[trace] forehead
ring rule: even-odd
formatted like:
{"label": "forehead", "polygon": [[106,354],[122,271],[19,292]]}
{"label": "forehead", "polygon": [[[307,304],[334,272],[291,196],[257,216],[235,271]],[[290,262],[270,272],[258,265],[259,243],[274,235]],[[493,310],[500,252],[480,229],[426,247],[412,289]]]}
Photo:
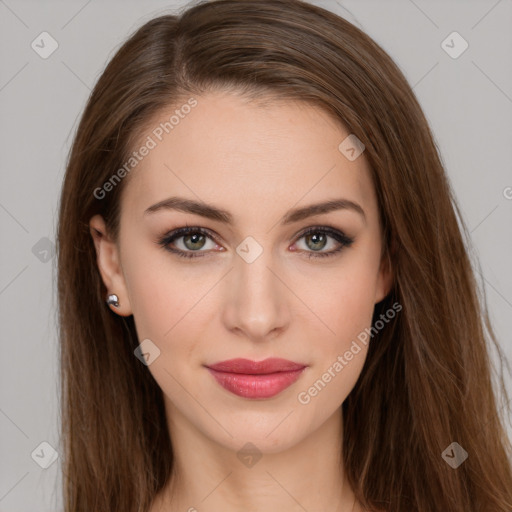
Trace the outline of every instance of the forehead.
{"label": "forehead", "polygon": [[260,217],[279,214],[297,204],[305,204],[342,196],[366,205],[366,209],[376,207],[370,172],[364,153],[354,161],[348,160],[339,149],[339,145],[350,133],[324,110],[308,103],[295,101],[273,101],[262,105],[233,94],[218,92],[194,97],[196,104],[191,108],[181,108],[177,104],[159,113],[145,126],[133,151],[145,145],[150,148],[133,169],[123,194],[121,211],[131,216],[142,216],[145,209],[171,195],[178,195],[219,205],[233,213],[238,220],[254,222],[255,213]]}

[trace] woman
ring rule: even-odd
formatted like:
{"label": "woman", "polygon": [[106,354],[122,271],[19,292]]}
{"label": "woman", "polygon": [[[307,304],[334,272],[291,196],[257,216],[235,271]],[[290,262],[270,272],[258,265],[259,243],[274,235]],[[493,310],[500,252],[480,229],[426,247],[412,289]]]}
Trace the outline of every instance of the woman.
{"label": "woman", "polygon": [[297,0],[222,0],[199,3],[177,16],[162,16],[145,23],[117,52],[97,82],[77,130],[62,189],[58,235],[65,511],[287,510],[358,511],[510,511],[512,504],[510,449],[493,392],[487,342],[496,342],[476,284],[463,240],[467,236],[426,119],[405,78],[387,54],[363,32],[333,13]]}

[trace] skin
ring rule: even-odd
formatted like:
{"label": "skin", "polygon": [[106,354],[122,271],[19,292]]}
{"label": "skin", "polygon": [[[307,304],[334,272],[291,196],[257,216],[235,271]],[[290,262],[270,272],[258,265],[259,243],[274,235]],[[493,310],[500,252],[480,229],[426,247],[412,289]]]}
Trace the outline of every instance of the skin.
{"label": "skin", "polygon": [[[264,107],[235,94],[219,91],[196,97],[198,105],[135,167],[122,194],[119,241],[110,240],[101,216],[92,217],[90,225],[97,252],[99,269],[108,292],[118,294],[120,306],[112,309],[122,316],[134,315],[139,341],[149,338],[160,349],[160,355],[147,367],[163,391],[170,434],[175,454],[175,475],[156,499],[151,511],[339,511],[360,510],[341,464],[342,417],[340,407],[358,379],[368,351],[366,346],[307,404],[298,402],[298,394],[309,389],[349,348],[360,332],[370,327],[374,305],[388,295],[393,277],[382,255],[382,235],[375,192],[365,154],[350,162],[337,148],[350,132],[323,110],[304,102],[276,101]],[[267,399],[248,399],[234,395],[217,384],[204,365],[238,357],[257,360],[280,357],[308,365],[298,380],[278,395]],[[231,212],[235,221],[231,226],[190,213],[163,209],[144,216],[146,208],[173,195],[200,200]],[[219,243],[206,237],[203,246],[196,241],[175,240],[172,245],[185,251],[200,251],[207,256],[187,259],[166,251],[156,242],[159,237],[186,224],[205,228],[218,237]],[[325,213],[282,227],[279,220],[291,209],[340,197],[359,203],[366,216],[345,208]],[[340,244],[329,236],[325,246],[300,235],[305,228],[329,225],[355,240],[332,257],[308,258],[307,254],[330,251]],[[250,264],[236,253],[236,248],[248,235],[254,238],[264,251]],[[249,468],[236,455],[247,442],[253,442],[263,457]],[[175,105],[150,123],[141,140],[174,111]]]}

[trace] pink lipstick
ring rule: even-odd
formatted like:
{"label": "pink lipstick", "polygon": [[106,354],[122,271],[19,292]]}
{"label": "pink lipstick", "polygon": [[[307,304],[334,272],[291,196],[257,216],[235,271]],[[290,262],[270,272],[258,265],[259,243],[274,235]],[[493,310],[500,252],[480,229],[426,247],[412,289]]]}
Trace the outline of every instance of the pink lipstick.
{"label": "pink lipstick", "polygon": [[300,376],[306,365],[278,358],[269,358],[260,362],[237,358],[206,366],[217,382],[227,390],[241,397],[254,399],[263,398],[269,398],[275,396],[295,382]]}

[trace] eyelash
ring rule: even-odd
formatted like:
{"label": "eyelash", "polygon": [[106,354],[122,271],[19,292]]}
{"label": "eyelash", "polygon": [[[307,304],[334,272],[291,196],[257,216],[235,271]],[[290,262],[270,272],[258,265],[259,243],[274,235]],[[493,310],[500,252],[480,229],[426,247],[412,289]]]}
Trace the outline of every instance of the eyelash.
{"label": "eyelash", "polygon": [[[208,230],[200,227],[187,226],[172,231],[157,241],[161,247],[170,252],[184,258],[189,258],[205,257],[194,253],[205,252],[207,251],[183,251],[179,249],[173,249],[169,245],[177,239],[189,234],[201,234],[206,236],[216,243],[218,243]],[[311,233],[320,233],[328,235],[335,239],[341,245],[337,248],[327,252],[306,251],[309,258],[321,258],[334,256],[353,243],[355,240],[347,236],[343,233],[333,228],[326,226],[321,227],[311,227],[302,232],[296,240],[297,241]]]}

